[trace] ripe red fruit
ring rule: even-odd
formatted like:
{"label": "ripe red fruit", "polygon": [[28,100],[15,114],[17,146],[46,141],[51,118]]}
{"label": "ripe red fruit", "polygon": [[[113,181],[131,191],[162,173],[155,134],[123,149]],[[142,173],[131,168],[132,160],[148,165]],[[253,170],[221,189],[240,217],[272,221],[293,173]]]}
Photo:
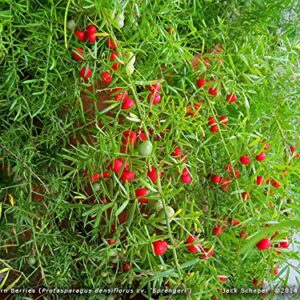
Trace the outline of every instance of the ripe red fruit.
{"label": "ripe red fruit", "polygon": [[152,93],[157,93],[159,92],[161,88],[161,84],[160,83],[156,83],[158,84],[148,85],[148,90]]}
{"label": "ripe red fruit", "polygon": [[217,236],[222,234],[224,229],[225,229],[225,228],[224,224],[223,226],[218,226],[214,227],[213,232],[213,234]]}
{"label": "ripe red fruit", "polygon": [[273,179],[272,186],[276,188],[280,188],[280,184],[276,181],[274,181]]}
{"label": "ripe red fruit", "polygon": [[263,176],[257,176],[256,180],[256,184],[259,185],[263,184],[264,180]]}
{"label": "ripe red fruit", "polygon": [[282,240],[284,241],[280,241],[279,246],[280,244],[280,248],[289,248],[289,244],[290,245],[288,240]]}
{"label": "ripe red fruit", "polygon": [[114,95],[114,99],[118,101],[121,101],[127,98],[128,96],[128,91],[120,92],[122,93],[114,94],[120,91],[123,91],[123,88],[115,88],[113,91]]}
{"label": "ripe red fruit", "polygon": [[127,110],[128,110],[135,105],[135,103],[134,99],[130,98],[128,98],[128,97],[124,99],[122,105],[122,109]]}
{"label": "ripe red fruit", "polygon": [[119,68],[121,64],[118,62],[117,62],[112,65],[112,69],[115,71]]}
{"label": "ripe red fruit", "polygon": [[122,183],[123,182],[129,182],[133,180],[134,180],[135,176],[135,172],[131,170],[124,170],[121,176]]}
{"label": "ripe red fruit", "polygon": [[263,152],[262,152],[256,156],[256,160],[261,161],[265,159],[266,158],[266,154]]}
{"label": "ripe red fruit", "polygon": [[182,151],[181,150],[178,146],[176,147],[175,148],[171,155],[174,157],[178,157],[182,155]]}
{"label": "ripe red fruit", "polygon": [[103,177],[106,178],[110,178],[111,176],[111,175],[109,171],[105,171],[103,174]]}
{"label": "ripe red fruit", "polygon": [[200,255],[202,259],[208,259],[210,257],[214,256],[214,250],[211,248],[203,248],[204,252],[204,253]]}
{"label": "ripe red fruit", "polygon": [[[152,166],[151,170],[148,171],[147,174],[150,179],[153,183],[156,183],[158,179],[158,177],[157,170],[155,166]],[[162,174],[161,172],[160,172],[159,173],[160,178]]]}
{"label": "ripe red fruit", "polygon": [[258,280],[257,279],[253,279],[252,283],[253,283],[254,286],[257,286],[262,287],[263,285],[263,281],[258,282]]}
{"label": "ripe red fruit", "polygon": [[251,197],[249,193],[245,192],[243,192],[242,195],[241,195],[244,200],[250,200]]}
{"label": "ripe red fruit", "polygon": [[78,40],[82,42],[83,41],[86,39],[86,35],[84,31],[78,30],[76,30],[75,33],[76,37],[77,35]]}
{"label": "ripe red fruit", "polygon": [[208,124],[211,125],[216,125],[217,123],[217,122],[213,116],[210,116],[208,119]]}
{"label": "ripe red fruit", "polygon": [[219,119],[220,122],[224,125],[228,125],[228,116],[221,116]]}
{"label": "ripe red fruit", "polygon": [[224,168],[225,170],[231,173],[233,172],[233,167],[229,164],[227,164]]}
{"label": "ripe red fruit", "polygon": [[229,94],[226,96],[226,100],[230,103],[233,103],[237,101],[237,96],[234,94]]}
{"label": "ripe red fruit", "polygon": [[230,218],[229,221],[230,222],[232,226],[238,226],[240,223],[241,222],[236,219],[232,218]]}
{"label": "ripe red fruit", "polygon": [[269,145],[271,144],[266,144],[264,148],[265,151],[269,150],[271,146]]}
{"label": "ripe red fruit", "polygon": [[221,283],[225,283],[227,280],[227,276],[223,275],[218,275],[218,277]]}
{"label": "ripe red fruit", "polygon": [[235,178],[239,178],[240,176],[240,172],[237,170],[235,170],[234,175]]}
{"label": "ripe red fruit", "polygon": [[270,239],[266,238],[263,238],[263,239],[259,241],[256,245],[257,249],[260,250],[260,251],[269,249],[271,247],[271,243]]}
{"label": "ripe red fruit", "polygon": [[273,273],[276,277],[278,275],[280,271],[279,267],[275,267],[273,271]]}
{"label": "ripe red fruit", "polygon": [[200,244],[191,245],[189,245],[194,243],[196,239],[195,237],[191,235],[191,236],[188,237],[186,241],[186,244],[188,244],[187,248],[189,252],[193,253],[200,252],[201,252],[201,248],[202,248]]}
{"label": "ripe red fruit", "polygon": [[92,181],[93,183],[100,180],[102,177],[100,173],[95,173],[93,174],[92,175]]}
{"label": "ripe red fruit", "polygon": [[216,96],[218,93],[217,89],[212,87],[210,89],[209,87],[208,93],[211,95]]}
{"label": "ripe red fruit", "polygon": [[246,232],[244,231],[240,231],[239,234],[240,237],[244,239],[246,239],[248,236]]}
{"label": "ripe red fruit", "polygon": [[210,129],[210,131],[214,133],[219,131],[219,129],[218,125],[212,125]]}
{"label": "ripe red fruit", "polygon": [[88,80],[88,78],[92,76],[92,69],[88,67],[84,66],[83,66],[80,71],[80,75],[83,79]]}
{"label": "ripe red fruit", "polygon": [[218,184],[220,182],[221,178],[219,175],[214,174],[211,179],[212,182],[216,184]]}
{"label": "ripe red fruit", "polygon": [[181,175],[181,180],[184,184],[188,184],[191,183],[192,179],[192,177],[191,177],[189,172],[187,168],[184,168]]}
{"label": "ripe red fruit", "polygon": [[166,241],[162,240],[157,240],[152,243],[154,250],[154,252],[156,256],[160,256],[167,252],[168,248],[168,245]]}
{"label": "ripe red fruit", "polygon": [[114,173],[118,173],[122,170],[123,166],[123,160],[118,158],[117,158],[112,162],[111,167],[111,168]]}
{"label": "ripe red fruit", "polygon": [[197,85],[200,89],[201,88],[205,85],[206,81],[205,78],[201,78],[197,80]]}
{"label": "ripe red fruit", "polygon": [[143,203],[147,203],[150,201],[144,196],[147,196],[149,192],[148,189],[147,189],[143,187],[140,188],[139,188],[135,190],[135,194],[138,199],[138,202]]}
{"label": "ripe red fruit", "polygon": [[251,161],[250,160],[248,156],[241,156],[240,159],[241,164],[245,165],[249,165]]}
{"label": "ripe red fruit", "polygon": [[112,76],[109,72],[105,71],[107,72],[103,72],[101,75],[102,80],[107,84],[109,84],[112,80]]}
{"label": "ripe red fruit", "polygon": [[77,61],[82,61],[83,59],[84,52],[82,48],[75,48],[77,49],[73,52],[72,57]]}
{"label": "ripe red fruit", "polygon": [[137,137],[136,133],[132,130],[126,130],[123,134],[122,143],[125,145],[132,144],[136,143]]}
{"label": "ripe red fruit", "polygon": [[107,242],[109,245],[113,245],[116,244],[116,240],[114,239],[109,239],[111,240],[107,240]]}
{"label": "ripe red fruit", "polygon": [[140,141],[147,141],[147,137],[145,132],[143,130],[139,130],[138,133],[138,137]]}
{"label": "ripe red fruit", "polygon": [[294,146],[290,146],[290,152],[293,153],[296,151],[296,147]]}
{"label": "ripe red fruit", "polygon": [[96,33],[97,31],[97,29],[95,25],[88,25],[86,28],[87,32]]}
{"label": "ripe red fruit", "polygon": [[155,105],[159,103],[160,103],[161,99],[161,97],[159,93],[150,93],[147,98],[147,100],[153,104],[154,105]]}
{"label": "ripe red fruit", "polygon": [[127,272],[131,269],[131,264],[127,263],[123,265],[123,269],[126,273]]}
{"label": "ripe red fruit", "polygon": [[96,41],[97,37],[95,32],[89,32],[89,30],[86,34],[86,37],[88,41],[88,43],[94,43]]}
{"label": "ripe red fruit", "polygon": [[113,51],[116,47],[116,46],[113,41],[112,39],[108,39],[107,44],[108,48],[113,49]]}
{"label": "ripe red fruit", "polygon": [[211,300],[219,300],[219,298],[217,297],[215,297]]}
{"label": "ripe red fruit", "polygon": [[220,182],[221,188],[225,191],[227,191],[229,187],[229,186],[232,182],[231,178],[229,177],[224,177],[226,178],[221,178]]}

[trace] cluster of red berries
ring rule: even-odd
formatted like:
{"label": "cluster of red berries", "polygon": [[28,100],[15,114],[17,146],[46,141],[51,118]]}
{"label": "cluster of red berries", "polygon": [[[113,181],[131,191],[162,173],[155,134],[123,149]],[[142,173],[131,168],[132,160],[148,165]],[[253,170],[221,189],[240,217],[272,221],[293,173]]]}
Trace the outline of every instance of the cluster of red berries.
{"label": "cluster of red berries", "polygon": [[151,85],[148,86],[148,91],[149,89],[150,93],[147,98],[148,101],[154,105],[159,104],[161,100],[161,96],[159,92],[160,92],[161,86],[161,84],[159,83]]}

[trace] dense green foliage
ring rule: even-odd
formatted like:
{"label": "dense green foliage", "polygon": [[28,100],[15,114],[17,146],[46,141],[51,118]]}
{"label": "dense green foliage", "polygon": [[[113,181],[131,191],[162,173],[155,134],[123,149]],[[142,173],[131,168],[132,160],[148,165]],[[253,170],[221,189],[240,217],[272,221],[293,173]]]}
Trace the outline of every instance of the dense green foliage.
{"label": "dense green foliage", "polygon": [[[282,266],[280,284],[285,285],[290,268],[300,269],[284,263],[290,258],[299,259],[299,254],[290,247],[280,255],[273,249],[259,253],[254,244],[262,237],[271,237],[276,230],[280,233],[273,241],[289,236],[290,244],[299,225],[295,220],[299,219],[300,161],[290,150],[290,146],[300,147],[299,54],[299,1],[253,1],[166,0],[122,1],[89,0],[71,1],[3,0],[0,5],[0,165],[6,165],[0,173],[0,273],[7,276],[0,285],[61,287],[138,287],[148,289],[145,296],[151,299],[150,287],[164,287],[167,280],[172,288],[191,288],[194,299],[211,299],[217,296],[221,299],[219,275],[228,275],[226,286],[242,287],[251,286],[254,278],[270,282],[276,279],[272,271],[275,266]],[[136,56],[135,71],[130,75],[122,68],[115,72],[110,87],[125,87],[137,104],[130,112],[121,109],[119,103],[112,99],[105,111],[99,109],[92,120],[87,115],[79,93],[88,86],[79,75],[80,67],[88,64],[93,70],[92,82],[97,82],[102,72],[111,68],[110,51],[107,47],[107,37],[98,37],[96,44],[80,43],[67,25],[68,20],[74,20],[78,29],[93,24],[119,42],[118,50],[125,63],[127,53],[131,52]],[[101,174],[106,171],[111,160],[118,157],[128,158],[130,167],[136,171],[134,182],[124,184],[115,174],[91,186],[95,197],[86,194],[88,181],[84,171],[98,169]],[[148,156],[142,157],[137,148],[131,147],[127,154],[120,151],[123,132],[127,129],[148,131],[154,148]],[[203,261],[198,253],[188,253],[185,242],[190,233],[197,236],[204,247],[214,247],[215,256]],[[229,163],[241,172],[239,180],[231,176],[232,184],[227,191],[210,182],[209,174],[228,176],[224,168]],[[163,202],[162,215],[138,202],[135,196],[135,189],[142,186],[148,187],[150,203]],[[156,106],[149,105],[147,85],[162,79],[162,101]],[[229,126],[221,126],[218,133],[211,133],[207,122],[208,116],[229,116]],[[161,257],[154,256],[151,243],[158,239],[168,240],[169,251]],[[237,218],[242,226],[234,227],[229,223],[221,236],[212,235],[213,227],[224,222],[222,215],[227,220]],[[257,186],[255,180],[257,175],[275,179],[282,185],[277,189],[269,185]],[[145,175],[152,164],[164,173],[155,185]],[[190,60],[198,53],[210,61],[210,67],[203,64],[195,71]],[[87,55],[84,62],[75,62],[71,55],[75,47],[82,47]],[[191,185],[184,185],[179,178],[184,166],[190,170],[193,179]],[[199,99],[205,103],[194,117],[186,115],[186,107],[194,105]],[[170,155],[178,145],[188,158],[184,164]],[[263,150],[266,144],[271,144],[264,162],[255,162],[255,156]],[[252,162],[250,166],[241,166],[238,159],[243,155],[250,155]],[[120,29],[114,17],[124,11],[125,25]],[[236,103],[230,104],[225,100],[228,93],[234,93],[239,97]],[[203,89],[196,86],[197,79],[205,76],[209,81]],[[213,97],[206,92],[212,85],[219,89],[219,96]],[[70,146],[69,139],[80,134],[83,142]],[[246,201],[240,196],[243,191],[251,192],[251,199]],[[175,216],[168,220],[167,206],[174,208]],[[240,230],[248,232],[249,240],[238,237]],[[124,262],[133,266],[127,273],[123,271]],[[120,225],[120,218],[126,211],[126,222]],[[113,246],[106,242],[112,238],[118,241]],[[274,228],[265,224],[277,224]]]}

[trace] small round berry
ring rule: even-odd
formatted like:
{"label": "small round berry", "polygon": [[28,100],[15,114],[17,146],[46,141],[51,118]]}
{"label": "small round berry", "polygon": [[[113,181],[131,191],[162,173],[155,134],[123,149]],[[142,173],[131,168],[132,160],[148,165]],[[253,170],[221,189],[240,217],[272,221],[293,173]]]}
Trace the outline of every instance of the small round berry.
{"label": "small round berry", "polygon": [[217,96],[218,94],[218,90],[216,88],[210,87],[212,88],[209,88],[208,92],[210,95]]}
{"label": "small round berry", "polygon": [[226,96],[226,100],[230,103],[233,103],[237,101],[237,96],[234,94],[229,94]]}
{"label": "small round berry", "polygon": [[83,41],[86,39],[86,35],[84,31],[78,30],[75,31],[75,35],[76,35],[78,40],[82,42]]}
{"label": "small round berry", "polygon": [[89,79],[92,75],[92,69],[88,67],[84,66],[83,66],[80,71],[80,75],[83,79],[88,80],[88,77]]}
{"label": "small round berry", "polygon": [[258,161],[262,161],[266,158],[266,154],[263,152],[262,152],[256,156],[256,160]]}
{"label": "small round berry", "polygon": [[197,80],[197,85],[200,89],[201,88],[205,85],[206,81],[205,78],[201,78]]}
{"label": "small round berry", "polygon": [[72,57],[77,61],[81,61],[83,60],[84,50],[81,48],[75,48],[77,49],[73,52]]}
{"label": "small round berry", "polygon": [[101,75],[102,80],[107,84],[109,84],[112,80],[112,76],[109,72],[105,71],[107,72],[103,72]]}
{"label": "small round berry", "polygon": [[249,165],[251,162],[248,156],[241,156],[240,159],[241,164],[245,165]]}
{"label": "small round berry", "polygon": [[261,251],[266,250],[268,250],[271,246],[271,241],[267,238],[263,238],[263,239],[259,241],[256,245],[257,249]]}

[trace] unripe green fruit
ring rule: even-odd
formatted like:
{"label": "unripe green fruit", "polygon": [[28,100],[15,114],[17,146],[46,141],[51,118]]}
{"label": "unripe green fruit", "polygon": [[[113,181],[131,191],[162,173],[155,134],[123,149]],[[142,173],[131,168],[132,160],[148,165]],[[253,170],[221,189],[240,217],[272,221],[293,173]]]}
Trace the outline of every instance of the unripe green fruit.
{"label": "unripe green fruit", "polygon": [[76,26],[76,24],[74,20],[72,19],[70,20],[69,20],[67,24],[67,28],[70,30],[74,30]]}
{"label": "unripe green fruit", "polygon": [[147,141],[143,142],[143,143],[139,145],[139,151],[140,155],[145,156],[149,156],[147,155],[151,154],[153,147],[152,143],[150,141]]}
{"label": "unripe green fruit", "polygon": [[36,261],[35,257],[34,256],[30,256],[27,260],[28,264],[31,265],[35,265]]}
{"label": "unripe green fruit", "polygon": [[[169,222],[173,220],[172,219],[175,214],[175,212],[173,208],[169,206],[166,207],[166,211],[168,218]],[[167,224],[166,216],[165,213],[164,209],[161,209],[158,214],[159,219],[160,218],[162,218],[165,220],[161,221],[161,224]]]}
{"label": "unripe green fruit", "polygon": [[163,208],[163,204],[161,200],[155,200],[153,201],[149,201],[148,205],[151,210],[154,211],[159,211]]}
{"label": "unripe green fruit", "polygon": [[94,183],[93,185],[93,189],[94,191],[98,191],[102,188],[101,187],[99,183]]}

